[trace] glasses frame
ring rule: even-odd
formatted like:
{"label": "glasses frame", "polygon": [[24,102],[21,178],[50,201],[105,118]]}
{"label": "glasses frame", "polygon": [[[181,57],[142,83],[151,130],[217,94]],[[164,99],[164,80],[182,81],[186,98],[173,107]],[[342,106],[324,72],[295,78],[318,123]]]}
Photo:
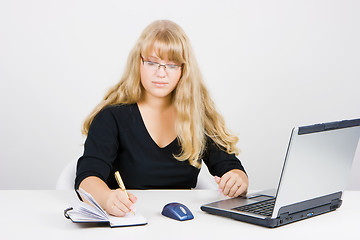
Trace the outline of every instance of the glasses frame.
{"label": "glasses frame", "polygon": [[[157,62],[153,61],[149,61],[145,60],[144,59],[142,55],[140,55],[141,59],[143,63],[144,66],[146,62],[147,63],[150,63],[155,65],[156,66],[157,66],[156,70],[158,70],[162,67],[164,67],[164,70],[167,72],[169,72],[169,69],[174,70],[176,71],[180,69],[180,70],[182,69],[184,64],[179,65],[175,64],[161,64]],[[174,69],[168,66],[175,66],[178,68]]]}

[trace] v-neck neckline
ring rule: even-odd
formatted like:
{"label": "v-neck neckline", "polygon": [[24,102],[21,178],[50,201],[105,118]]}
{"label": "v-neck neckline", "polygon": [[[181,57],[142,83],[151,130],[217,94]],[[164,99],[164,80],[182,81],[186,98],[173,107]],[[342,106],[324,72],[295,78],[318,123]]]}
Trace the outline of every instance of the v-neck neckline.
{"label": "v-neck neckline", "polygon": [[163,147],[160,147],[154,140],[147,129],[143,118],[142,117],[139,107],[137,103],[135,103],[135,108],[136,110],[140,121],[143,129],[149,139],[150,142],[158,149],[163,150],[169,148],[173,143],[177,141],[177,137],[169,143]]}

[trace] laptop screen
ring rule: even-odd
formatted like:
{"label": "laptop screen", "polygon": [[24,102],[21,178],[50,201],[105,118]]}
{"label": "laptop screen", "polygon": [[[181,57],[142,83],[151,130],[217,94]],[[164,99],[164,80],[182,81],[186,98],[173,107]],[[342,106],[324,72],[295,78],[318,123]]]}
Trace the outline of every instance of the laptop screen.
{"label": "laptop screen", "polygon": [[292,133],[276,196],[276,200],[273,213],[273,217],[277,217],[279,209],[283,206],[343,191],[345,189],[360,135],[360,119],[323,124],[321,124],[305,127],[295,128]]}

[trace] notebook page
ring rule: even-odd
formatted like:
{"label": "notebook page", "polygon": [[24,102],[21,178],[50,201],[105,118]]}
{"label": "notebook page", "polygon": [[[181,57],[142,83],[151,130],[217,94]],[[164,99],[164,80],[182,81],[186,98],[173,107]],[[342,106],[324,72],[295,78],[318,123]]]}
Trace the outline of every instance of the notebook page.
{"label": "notebook page", "polygon": [[90,203],[93,207],[98,209],[104,216],[108,216],[108,215],[101,207],[92,196],[90,193],[88,193],[82,189],[80,188],[81,189],[77,190],[78,192],[83,198],[84,199]]}
{"label": "notebook page", "polygon": [[72,204],[72,210],[67,212],[67,213],[73,222],[109,222],[108,218],[103,215],[98,209],[86,203],[82,202],[79,201]]}

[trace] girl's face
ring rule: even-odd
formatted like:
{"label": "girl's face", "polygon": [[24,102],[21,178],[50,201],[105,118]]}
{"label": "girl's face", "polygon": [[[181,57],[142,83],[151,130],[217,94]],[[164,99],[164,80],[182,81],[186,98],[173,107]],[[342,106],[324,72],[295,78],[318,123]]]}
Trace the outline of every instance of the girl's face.
{"label": "girl's face", "polygon": [[163,98],[170,97],[172,92],[176,87],[178,83],[181,76],[181,65],[178,63],[170,61],[167,59],[162,59],[158,58],[153,50],[152,53],[149,57],[142,57],[140,65],[140,71],[141,83],[145,90],[145,94],[158,98]]}

